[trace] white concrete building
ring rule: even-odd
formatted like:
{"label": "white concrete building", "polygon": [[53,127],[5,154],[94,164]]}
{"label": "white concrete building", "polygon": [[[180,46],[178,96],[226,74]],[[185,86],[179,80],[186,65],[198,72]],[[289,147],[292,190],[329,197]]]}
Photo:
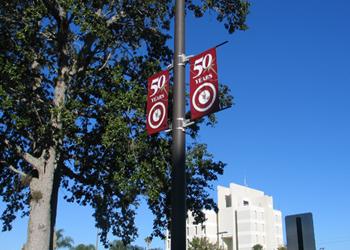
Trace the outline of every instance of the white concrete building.
{"label": "white concrete building", "polygon": [[194,219],[190,212],[189,214],[188,212],[188,218],[186,224],[187,242],[189,242],[195,237],[204,237],[208,238],[210,242],[216,243],[217,241],[217,216],[214,210],[205,210],[204,212],[206,217],[206,221],[203,223],[199,225],[193,225]]}
{"label": "white concrete building", "polygon": [[[217,218],[218,218],[216,213],[212,210],[206,210],[204,211],[206,219],[207,220],[203,223],[198,225],[193,224],[194,222],[194,218],[191,213],[192,212],[188,212],[188,217],[186,221],[186,225],[187,245],[195,237],[202,238],[200,237],[205,237],[209,239],[209,241],[216,244],[218,237]],[[171,242],[167,232],[166,238],[165,247],[166,250],[170,250],[171,248]]]}
{"label": "white concrete building", "polygon": [[[265,250],[276,250],[279,246],[283,245],[282,218],[281,212],[273,209],[273,198],[264,194],[264,192],[247,187],[231,183],[229,187],[218,186],[218,205],[219,211],[217,215],[214,211],[205,210],[207,220],[202,225],[193,225],[193,217],[189,214],[186,225],[187,240],[190,241],[195,237],[207,237],[211,242],[216,244],[217,242],[227,250],[251,250],[254,245],[261,244]],[[170,239],[166,240],[166,249],[170,250]]]}
{"label": "white concrete building", "polygon": [[221,234],[220,240],[227,249],[232,250],[251,250],[254,245],[261,244],[267,250],[274,250],[283,244],[282,217],[281,212],[273,209],[273,198],[264,194],[264,192],[243,186],[231,183],[229,188],[220,186],[218,185],[219,233],[226,232],[226,233]]}

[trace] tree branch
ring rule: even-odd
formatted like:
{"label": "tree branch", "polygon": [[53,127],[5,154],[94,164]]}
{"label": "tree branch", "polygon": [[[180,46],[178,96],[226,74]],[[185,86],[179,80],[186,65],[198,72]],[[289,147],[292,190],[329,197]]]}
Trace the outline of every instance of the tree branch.
{"label": "tree branch", "polygon": [[25,173],[15,168],[11,165],[9,167],[10,170],[24,177],[25,177],[29,176]]}
{"label": "tree branch", "polygon": [[80,73],[85,74],[85,72],[89,64],[90,64],[96,53],[97,47],[93,50],[91,50],[92,47],[97,37],[90,33],[86,33],[82,38],[84,44],[80,50],[77,54],[72,67],[70,74],[73,75],[77,73]]}
{"label": "tree branch", "polygon": [[77,174],[74,172],[69,168],[65,166],[64,166],[62,170],[63,170],[63,173],[69,177],[69,178],[74,179],[79,182],[86,185],[92,186],[96,183],[95,182],[94,180],[84,178],[81,174]]}
{"label": "tree branch", "polygon": [[[28,163],[34,168],[38,170],[39,172],[40,167],[41,159],[39,159],[33,156],[29,153],[23,151],[20,146],[16,145],[15,144],[17,154],[18,154]],[[10,142],[6,139],[5,140],[5,144],[9,147],[11,146]]]}
{"label": "tree branch", "polygon": [[104,67],[105,69],[105,67],[107,64],[112,54],[112,52],[110,52],[107,57],[104,63],[98,70],[99,71],[101,71]]}
{"label": "tree branch", "polygon": [[56,20],[56,21],[60,21],[60,17],[59,13],[60,14],[57,8],[55,7],[53,2],[48,0],[43,0],[43,2],[46,8],[52,15]]}
{"label": "tree branch", "polygon": [[[24,177],[27,177],[28,175],[20,170],[19,170],[11,165],[9,165],[8,168],[12,171]],[[1,160],[0,162],[4,164],[6,163],[5,161]]]}

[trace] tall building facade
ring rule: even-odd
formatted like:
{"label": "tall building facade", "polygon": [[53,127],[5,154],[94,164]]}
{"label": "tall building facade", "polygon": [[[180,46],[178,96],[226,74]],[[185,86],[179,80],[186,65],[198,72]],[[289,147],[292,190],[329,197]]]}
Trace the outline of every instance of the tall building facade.
{"label": "tall building facade", "polygon": [[219,240],[226,249],[231,250],[251,250],[254,245],[259,244],[263,246],[265,250],[276,250],[279,246],[283,245],[283,240],[282,217],[281,212],[273,209],[273,198],[264,194],[264,192],[247,187],[231,183],[229,187],[218,186],[218,206],[219,210],[218,217],[218,232],[221,236]]}
{"label": "tall building facade", "polygon": [[[205,210],[206,221],[199,225],[193,224],[194,220],[190,212],[188,213],[188,217],[186,225],[187,242],[189,242],[195,237],[206,237],[212,244],[218,244],[225,249],[230,250],[251,250],[254,245],[259,244],[263,246],[264,250],[274,250],[283,245],[282,216],[280,211],[273,209],[273,198],[264,194],[264,192],[247,187],[231,183],[229,187],[217,186],[218,198],[218,203],[219,213],[209,210]],[[166,239],[166,249],[170,250],[170,239]]]}

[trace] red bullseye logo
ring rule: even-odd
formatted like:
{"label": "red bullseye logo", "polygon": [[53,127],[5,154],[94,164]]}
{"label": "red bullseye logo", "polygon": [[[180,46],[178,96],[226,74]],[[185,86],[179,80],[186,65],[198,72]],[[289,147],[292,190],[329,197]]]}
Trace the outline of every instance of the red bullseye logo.
{"label": "red bullseye logo", "polygon": [[215,87],[212,83],[203,83],[202,85],[197,88],[193,94],[192,99],[192,103],[194,108],[199,112],[204,112],[210,109],[213,105],[216,99],[216,95],[217,95]]}
{"label": "red bullseye logo", "polygon": [[161,102],[158,102],[154,104],[150,110],[148,116],[148,122],[149,126],[153,129],[155,129],[159,128],[162,124],[165,118],[166,113],[166,109],[165,105]]}

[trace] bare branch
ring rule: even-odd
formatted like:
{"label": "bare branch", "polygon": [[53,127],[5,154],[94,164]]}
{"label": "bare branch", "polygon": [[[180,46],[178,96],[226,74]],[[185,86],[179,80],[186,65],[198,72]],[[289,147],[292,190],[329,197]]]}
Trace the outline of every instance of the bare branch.
{"label": "bare branch", "polygon": [[22,171],[15,168],[11,165],[9,167],[10,170],[24,177],[27,177],[27,174],[23,172]]}
{"label": "bare branch", "polygon": [[37,118],[41,125],[43,125],[42,119],[41,118],[36,107],[33,105],[33,108]]}
{"label": "bare branch", "polygon": [[[43,77],[39,74],[41,65],[40,64],[38,61],[37,55],[36,57],[35,55],[34,60],[32,63],[31,68],[33,71],[34,75],[38,75],[40,76],[35,76],[34,81],[35,79],[35,83],[33,87],[33,90],[35,90],[41,86],[42,81]],[[32,50],[34,53],[34,54],[36,53]]]}
{"label": "bare branch", "polygon": [[105,69],[105,67],[107,64],[112,54],[112,52],[110,52],[107,57],[104,63],[98,70],[99,71],[101,71],[104,67]]}
{"label": "bare branch", "polygon": [[39,32],[40,35],[44,37],[49,41],[54,41],[54,40],[51,33],[43,32]]}
{"label": "bare branch", "polygon": [[96,36],[90,33],[86,33],[82,38],[84,42],[83,41],[84,44],[78,53],[73,65],[72,69],[70,73],[72,75],[76,73],[80,73],[80,72],[84,73],[94,57],[98,48],[98,46],[93,50],[91,50],[91,49],[93,45],[96,40]]}
{"label": "bare branch", "polygon": [[106,21],[107,27],[111,26],[113,24],[122,18],[126,17],[126,15],[124,11],[119,12],[121,13],[117,13],[107,20]]}
{"label": "bare branch", "polygon": [[[23,172],[20,170],[19,170],[11,165],[8,166],[10,170],[24,177],[28,176],[27,175],[27,174]],[[6,161],[1,160],[0,162],[4,164],[6,164]]]}
{"label": "bare branch", "polygon": [[103,15],[102,14],[102,10],[100,7],[95,13],[98,17],[102,17]]}
{"label": "bare branch", "polygon": [[62,6],[56,1],[56,3],[58,7],[57,7],[60,18],[62,20],[66,18],[66,12]]}
{"label": "bare branch", "polygon": [[[39,167],[41,164],[41,160],[35,157],[28,153],[23,151],[20,146],[16,145],[15,144],[17,154],[18,154],[28,163],[34,168],[38,170],[39,172]],[[9,147],[11,146],[9,141],[6,138],[5,140],[5,144]]]}
{"label": "bare branch", "polygon": [[41,159],[42,161],[46,160],[43,158],[45,157],[47,153],[47,149],[44,149],[42,152],[42,153],[39,159]]}

